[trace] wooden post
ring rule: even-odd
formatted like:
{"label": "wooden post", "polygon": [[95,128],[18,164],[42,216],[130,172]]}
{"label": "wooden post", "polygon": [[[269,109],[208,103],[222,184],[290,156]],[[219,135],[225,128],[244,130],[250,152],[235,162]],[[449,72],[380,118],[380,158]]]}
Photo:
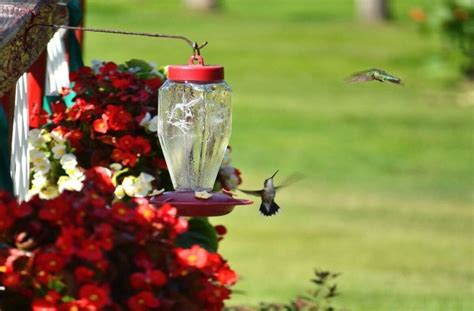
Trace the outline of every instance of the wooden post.
{"label": "wooden post", "polygon": [[366,22],[378,22],[386,20],[390,17],[389,6],[389,0],[356,0],[358,15],[360,19]]}
{"label": "wooden post", "polygon": [[185,4],[188,8],[196,10],[209,11],[218,8],[218,0],[184,0]]}

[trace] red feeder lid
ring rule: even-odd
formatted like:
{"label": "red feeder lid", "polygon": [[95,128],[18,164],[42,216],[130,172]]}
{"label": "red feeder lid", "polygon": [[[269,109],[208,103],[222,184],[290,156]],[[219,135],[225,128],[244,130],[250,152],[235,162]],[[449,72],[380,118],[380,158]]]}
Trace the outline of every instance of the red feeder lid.
{"label": "red feeder lid", "polygon": [[[224,80],[224,67],[217,65],[204,65],[204,59],[199,55],[194,55],[189,58],[188,65],[170,65],[168,68],[168,79],[170,80],[184,82],[188,81],[191,82],[205,83],[218,82]],[[199,62],[195,65],[195,60]]]}

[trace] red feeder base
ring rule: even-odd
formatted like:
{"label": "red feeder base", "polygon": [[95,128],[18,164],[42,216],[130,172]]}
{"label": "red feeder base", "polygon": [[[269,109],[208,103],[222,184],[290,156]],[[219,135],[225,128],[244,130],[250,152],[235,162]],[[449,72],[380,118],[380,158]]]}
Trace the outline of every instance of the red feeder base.
{"label": "red feeder base", "polygon": [[236,199],[227,194],[219,192],[211,192],[212,196],[207,199],[199,199],[195,197],[195,192],[165,192],[165,193],[150,198],[150,203],[157,206],[160,206],[166,203],[170,204],[177,209],[178,215],[182,216],[197,217],[208,217],[225,215],[231,212],[235,206],[252,204],[254,202],[249,200]]}

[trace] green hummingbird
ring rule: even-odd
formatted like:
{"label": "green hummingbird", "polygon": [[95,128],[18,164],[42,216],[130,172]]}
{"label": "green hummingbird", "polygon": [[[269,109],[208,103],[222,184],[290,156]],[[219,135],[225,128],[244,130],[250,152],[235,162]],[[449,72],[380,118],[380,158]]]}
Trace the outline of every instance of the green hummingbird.
{"label": "green hummingbird", "polygon": [[376,80],[380,82],[384,82],[387,81],[395,84],[402,85],[401,79],[386,72],[383,70],[375,68],[359,72],[358,72],[346,78],[345,83],[355,83],[366,82]]}

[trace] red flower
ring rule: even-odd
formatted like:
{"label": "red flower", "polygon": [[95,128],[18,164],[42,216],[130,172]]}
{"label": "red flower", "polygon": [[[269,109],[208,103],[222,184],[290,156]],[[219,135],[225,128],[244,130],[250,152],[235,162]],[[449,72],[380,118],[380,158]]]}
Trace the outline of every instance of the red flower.
{"label": "red flower", "polygon": [[14,223],[14,219],[12,217],[3,215],[5,216],[0,216],[0,232],[5,231],[10,228],[13,224]]}
{"label": "red flower", "polygon": [[136,211],[136,219],[139,224],[144,224],[151,223],[156,219],[156,215],[157,213],[155,208],[151,205],[147,203],[143,204],[141,204],[137,206]]}
{"label": "red flower", "polygon": [[130,135],[123,135],[119,140],[117,145],[119,149],[126,151],[130,150],[133,147],[134,143],[134,137]]}
{"label": "red flower", "polygon": [[99,133],[103,133],[105,134],[108,130],[107,120],[103,117],[100,119],[96,119],[93,123],[93,127],[94,131],[98,132]]}
{"label": "red flower", "polygon": [[177,217],[177,209],[173,207],[169,204],[163,204],[157,211],[157,218],[163,222],[171,224],[175,222]]}
{"label": "red flower", "polygon": [[132,287],[136,289],[142,289],[147,288],[147,279],[145,274],[143,273],[134,273],[130,276],[129,280]]}
{"label": "red flower", "polygon": [[47,272],[54,273],[58,272],[62,270],[65,264],[65,258],[60,255],[56,253],[49,252],[47,253],[40,253],[36,255],[36,258],[35,263],[38,268],[38,270],[43,270]]}
{"label": "red flower", "polygon": [[133,273],[130,277],[130,283],[133,288],[138,289],[146,289],[150,286],[155,286],[160,287],[167,283],[167,277],[162,271],[158,270],[153,270],[146,273]]}
{"label": "red flower", "polygon": [[51,302],[45,299],[35,299],[32,304],[31,306],[31,310],[34,311],[57,311],[58,309],[55,302]]}
{"label": "red flower", "polygon": [[40,210],[39,215],[40,219],[46,220],[60,224],[63,220],[64,215],[66,214],[69,208],[70,204],[66,201],[64,195],[59,197],[51,200],[46,201]]}
{"label": "red flower", "polygon": [[151,146],[149,142],[146,138],[140,136],[136,136],[134,140],[131,148],[131,152],[138,155],[148,155],[151,151]]}
{"label": "red flower", "polygon": [[158,77],[150,79],[144,81],[144,82],[151,90],[155,90],[159,89],[159,88],[162,84],[162,82],[160,78]]}
{"label": "red flower", "polygon": [[133,210],[131,210],[129,206],[123,202],[119,201],[118,201],[112,204],[112,214],[114,218],[114,219],[127,223],[131,222],[134,218],[134,214]]}
{"label": "red flower", "polygon": [[41,284],[45,285],[49,284],[49,283],[53,278],[53,276],[51,274],[44,270],[39,270],[36,275],[35,280]]}
{"label": "red flower", "polygon": [[230,298],[230,291],[228,288],[221,286],[217,286],[209,282],[206,282],[203,284],[204,288],[199,294],[199,297],[206,302],[211,306],[216,308],[216,310],[220,310],[223,306],[223,301]]}
{"label": "red flower", "polygon": [[151,284],[158,287],[162,286],[167,283],[167,278],[165,274],[162,271],[158,270],[153,270],[148,273],[148,274],[150,281]]}
{"label": "red flower", "polygon": [[131,82],[130,79],[125,79],[125,78],[123,79],[115,79],[112,81],[112,85],[116,88],[123,89],[125,89],[130,86]]}
{"label": "red flower", "polygon": [[108,291],[103,288],[93,284],[88,284],[81,287],[79,291],[79,298],[85,300],[93,307],[100,309],[104,307],[109,304],[109,298]]}
{"label": "red flower", "polygon": [[75,251],[76,247],[75,248],[76,242],[82,240],[84,236],[84,230],[81,228],[77,229],[73,227],[69,226],[61,227],[61,231],[55,243],[56,246],[64,255],[68,256],[72,255]]}
{"label": "red flower", "polygon": [[15,272],[8,272],[4,274],[2,279],[1,284],[7,288],[15,288],[19,286],[21,281],[21,276],[19,273]]}
{"label": "red flower", "polygon": [[82,98],[79,97],[75,99],[75,104],[68,109],[67,111],[68,119],[73,121],[77,120],[81,118],[83,119],[87,119],[87,117],[86,113],[89,113],[95,108],[93,104],[88,103]]}
{"label": "red flower", "polygon": [[8,229],[12,226],[14,222],[14,218],[10,213],[11,210],[17,209],[17,205],[15,201],[13,200],[8,201],[10,202],[4,202],[0,201],[0,233],[1,231],[5,231]]}
{"label": "red flower", "polygon": [[83,138],[84,134],[83,133],[80,129],[74,129],[67,133],[64,137],[67,138],[73,147],[79,150],[81,150],[82,145],[81,142]]}
{"label": "red flower", "polygon": [[45,300],[53,304],[57,303],[61,298],[61,297],[60,293],[55,290],[50,290],[44,297]]}
{"label": "red flower", "polygon": [[99,243],[95,241],[90,239],[87,239],[82,241],[80,250],[77,253],[78,256],[84,259],[91,261],[97,261],[102,259],[103,258],[103,254],[102,250],[99,245]]}
{"label": "red flower", "polygon": [[125,110],[122,106],[108,105],[105,112],[103,116],[104,120],[106,118],[108,122],[108,126],[113,130],[117,131],[121,131],[129,129],[129,127],[133,119],[132,115]]}
{"label": "red flower", "polygon": [[95,274],[94,271],[88,268],[83,266],[78,266],[74,271],[74,275],[78,282],[81,283],[91,281]]}
{"label": "red flower", "polygon": [[16,207],[10,209],[12,210],[16,217],[21,218],[28,216],[32,213],[33,209],[32,209],[31,205],[26,202],[23,202]]}
{"label": "red flower", "polygon": [[58,124],[59,123],[65,118],[65,114],[66,108],[65,104],[60,101],[54,102],[56,103],[51,104],[52,115],[51,117],[54,124]]}
{"label": "red flower", "polygon": [[112,182],[112,174],[110,170],[106,168],[102,167],[93,167],[86,172],[87,183],[93,185],[94,189],[96,189],[102,194],[111,194],[114,192],[115,188]]}
{"label": "red flower", "polygon": [[117,71],[118,67],[114,62],[105,62],[100,68],[100,73],[105,74],[110,74],[116,71]]}
{"label": "red flower", "polygon": [[135,155],[129,152],[125,152],[119,149],[114,149],[112,153],[111,157],[115,162],[119,162],[126,166],[135,167],[138,157]]}
{"label": "red flower", "polygon": [[177,254],[179,262],[183,265],[188,266],[199,268],[203,268],[206,266],[208,258],[208,252],[203,248],[198,245],[194,245],[189,249],[177,249]]}
{"label": "red flower", "polygon": [[233,285],[237,282],[237,275],[235,271],[231,270],[229,266],[227,264],[222,267],[222,268],[218,270],[216,274],[216,278],[219,282],[221,284],[226,286]]}
{"label": "red flower", "polygon": [[140,293],[129,298],[128,302],[128,306],[131,311],[145,311],[150,309],[151,308],[158,308],[160,304],[158,299],[154,296],[152,292],[146,291],[145,291],[140,292]]}

